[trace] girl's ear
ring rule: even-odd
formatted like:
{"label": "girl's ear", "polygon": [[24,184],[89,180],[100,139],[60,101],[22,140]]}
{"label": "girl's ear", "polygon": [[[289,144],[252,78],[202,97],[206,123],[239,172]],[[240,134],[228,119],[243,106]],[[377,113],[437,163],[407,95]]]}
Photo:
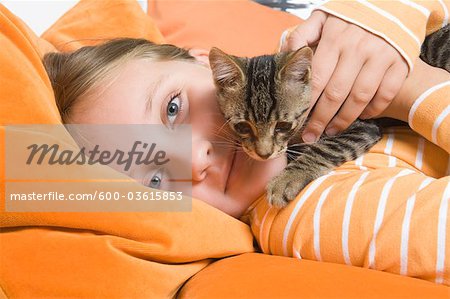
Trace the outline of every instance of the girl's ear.
{"label": "girl's ear", "polygon": [[209,66],[209,51],[199,48],[193,48],[189,50],[189,54],[194,57],[197,61],[208,66]]}

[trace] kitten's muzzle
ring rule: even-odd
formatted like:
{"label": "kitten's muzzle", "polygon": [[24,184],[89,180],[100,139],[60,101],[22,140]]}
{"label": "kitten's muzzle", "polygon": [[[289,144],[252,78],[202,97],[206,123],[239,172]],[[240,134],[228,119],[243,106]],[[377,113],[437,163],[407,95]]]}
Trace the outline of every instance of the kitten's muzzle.
{"label": "kitten's muzzle", "polygon": [[258,153],[252,150],[250,150],[244,146],[242,147],[245,153],[251,158],[258,161],[265,161],[271,158],[272,153],[264,154],[266,155],[261,155]]}

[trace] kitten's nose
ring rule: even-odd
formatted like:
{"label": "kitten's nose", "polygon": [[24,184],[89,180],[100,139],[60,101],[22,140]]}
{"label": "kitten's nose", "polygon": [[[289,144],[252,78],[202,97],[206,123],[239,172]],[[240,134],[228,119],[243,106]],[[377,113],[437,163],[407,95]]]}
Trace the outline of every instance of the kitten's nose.
{"label": "kitten's nose", "polygon": [[266,160],[270,158],[274,152],[274,147],[273,142],[271,137],[266,136],[262,136],[256,143],[254,149],[255,152],[261,159]]}
{"label": "kitten's nose", "polygon": [[195,181],[201,181],[205,178],[207,174],[207,170],[211,164],[211,156],[213,148],[211,142],[204,140],[196,140],[192,145],[192,179]]}

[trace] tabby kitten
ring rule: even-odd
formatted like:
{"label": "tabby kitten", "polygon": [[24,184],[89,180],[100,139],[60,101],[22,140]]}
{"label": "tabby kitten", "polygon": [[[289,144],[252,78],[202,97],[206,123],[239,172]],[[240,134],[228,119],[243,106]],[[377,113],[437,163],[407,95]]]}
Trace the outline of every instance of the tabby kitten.
{"label": "tabby kitten", "polygon": [[254,159],[263,160],[274,158],[291,151],[296,153],[296,157],[290,161],[285,169],[268,184],[267,191],[268,201],[276,207],[283,207],[291,200],[311,181],[327,173],[333,168],[347,161],[355,159],[373,146],[381,137],[381,129],[371,121],[356,121],[345,131],[333,137],[323,136],[314,144],[301,143],[300,133],[307,118],[311,97],[310,81],[312,52],[311,48],[305,47],[293,52],[280,53],[249,58],[243,58],[229,55],[216,48],[211,49],[209,57],[214,79],[217,89],[219,106],[225,118],[245,151]]}

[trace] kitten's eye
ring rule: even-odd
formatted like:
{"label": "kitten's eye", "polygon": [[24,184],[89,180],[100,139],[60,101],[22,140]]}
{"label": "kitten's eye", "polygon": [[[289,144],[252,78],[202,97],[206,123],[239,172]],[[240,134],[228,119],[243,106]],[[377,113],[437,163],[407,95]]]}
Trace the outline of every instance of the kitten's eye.
{"label": "kitten's eye", "polygon": [[247,122],[240,122],[234,125],[234,129],[238,134],[243,135],[248,135],[252,133],[252,130],[250,126]]}
{"label": "kitten's eye", "polygon": [[280,133],[287,133],[291,130],[292,126],[292,123],[290,122],[279,122],[276,124],[275,131],[275,132]]}
{"label": "kitten's eye", "polygon": [[174,96],[169,102],[167,106],[167,118],[171,125],[173,125],[175,122],[180,109],[180,99],[178,95],[176,96]]}
{"label": "kitten's eye", "polygon": [[148,184],[148,187],[156,189],[159,189],[161,187],[162,179],[162,171],[159,171],[153,175]]}

